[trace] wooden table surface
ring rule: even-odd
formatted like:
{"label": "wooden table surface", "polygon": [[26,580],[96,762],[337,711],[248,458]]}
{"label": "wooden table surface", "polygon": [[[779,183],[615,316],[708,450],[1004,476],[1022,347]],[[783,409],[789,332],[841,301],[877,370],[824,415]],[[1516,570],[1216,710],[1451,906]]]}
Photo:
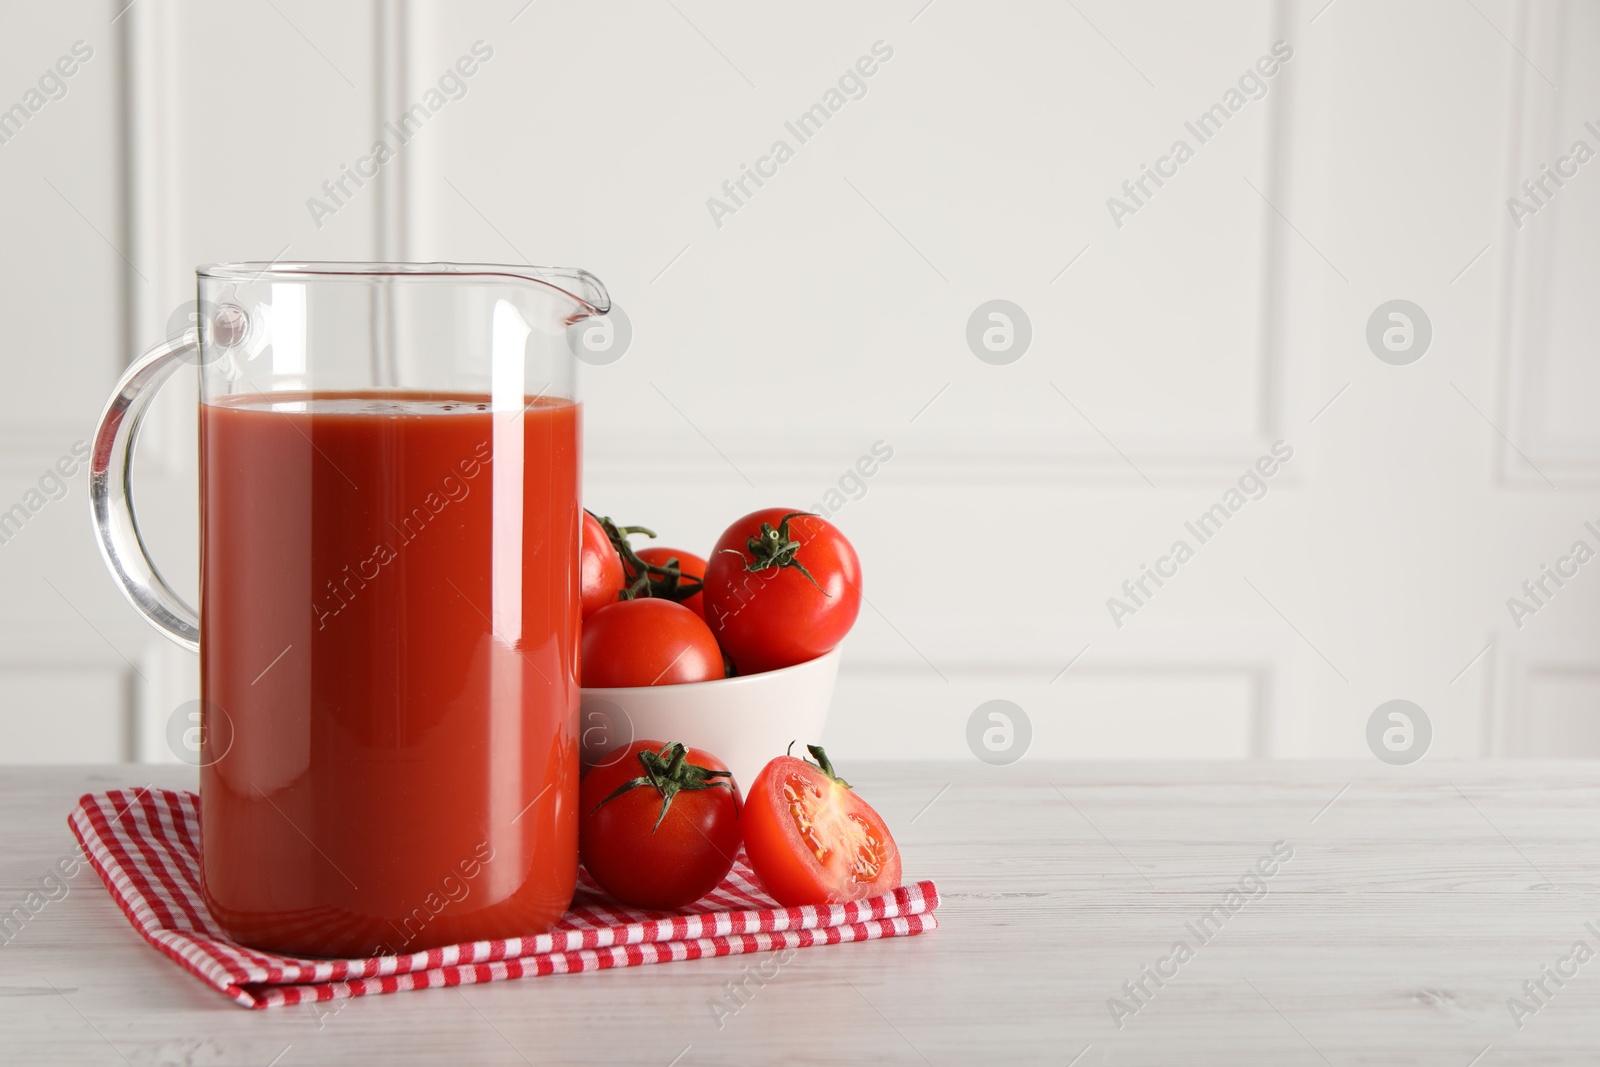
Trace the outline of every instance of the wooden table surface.
{"label": "wooden table surface", "polygon": [[[907,879],[933,878],[941,888],[940,929],[925,936],[801,950],[720,1029],[710,1004],[751,959],[735,957],[352,999],[330,1016],[326,1006],[249,1012],[205,987],[138,939],[88,868],[0,948],[0,1063],[55,1064],[561,1063],[924,1063],[1445,1065],[1600,1064],[1600,949],[1600,850],[1595,846],[1600,766],[1575,763],[1424,764],[1400,769],[1364,763],[1023,763],[1008,767],[922,763],[856,765],[848,775],[889,820],[903,849]],[[194,772],[182,767],[0,768],[0,801],[8,826],[0,856],[0,913],[20,903],[73,844],[64,817],[80,792],[126,785],[191,786]]]}

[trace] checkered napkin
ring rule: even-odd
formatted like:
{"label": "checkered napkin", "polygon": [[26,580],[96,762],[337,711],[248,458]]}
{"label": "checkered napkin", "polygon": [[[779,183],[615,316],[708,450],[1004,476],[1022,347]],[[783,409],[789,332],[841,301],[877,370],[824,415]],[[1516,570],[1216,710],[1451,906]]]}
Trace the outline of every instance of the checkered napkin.
{"label": "checkered napkin", "polygon": [[534,937],[458,944],[417,953],[344,960],[301,959],[248,949],[228,941],[206,911],[200,886],[198,796],[189,792],[144,788],[83,795],[68,821],[89,859],[124,914],[147,941],[202,981],[247,1007],[262,1008],[330,1000],[364,994],[442,986],[918,934],[936,928],[937,889],[927,880],[874,898],[828,907],[780,908],[756,886],[742,856],[726,880],[696,906],[674,913],[627,908],[607,898],[582,871],[574,904],[554,931]]}

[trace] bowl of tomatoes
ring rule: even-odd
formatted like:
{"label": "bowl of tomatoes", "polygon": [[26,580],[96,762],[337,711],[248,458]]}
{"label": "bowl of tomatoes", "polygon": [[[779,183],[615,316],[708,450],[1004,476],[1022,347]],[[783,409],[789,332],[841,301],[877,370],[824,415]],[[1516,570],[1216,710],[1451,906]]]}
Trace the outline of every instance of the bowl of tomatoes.
{"label": "bowl of tomatoes", "polygon": [[839,529],[820,516],[791,509],[767,507],[732,522],[706,556],[665,546],[634,549],[631,538],[655,532],[585,512],[582,552],[582,601],[580,747],[585,766],[601,765],[641,738],[670,738],[718,753],[741,788],[794,740],[821,738],[840,661],[838,645],[856,620],[861,600],[861,569],[855,551]]}

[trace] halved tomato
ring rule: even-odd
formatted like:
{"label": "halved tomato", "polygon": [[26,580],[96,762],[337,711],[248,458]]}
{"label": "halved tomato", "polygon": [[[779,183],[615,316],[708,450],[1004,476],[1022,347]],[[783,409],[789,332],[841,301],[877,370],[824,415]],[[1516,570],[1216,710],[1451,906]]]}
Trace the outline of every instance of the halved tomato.
{"label": "halved tomato", "polygon": [[765,891],[783,906],[835,904],[879,895],[900,886],[902,865],[897,846],[880,816],[836,774],[822,747],[807,746],[816,763],[785,755],[770,761],[747,790],[743,815],[745,847],[752,868]]}

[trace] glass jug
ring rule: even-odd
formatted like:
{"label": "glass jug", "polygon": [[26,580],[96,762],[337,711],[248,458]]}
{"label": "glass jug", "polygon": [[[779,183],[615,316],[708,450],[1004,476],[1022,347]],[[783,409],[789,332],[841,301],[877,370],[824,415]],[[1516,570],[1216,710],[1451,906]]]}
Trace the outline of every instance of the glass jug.
{"label": "glass jug", "polygon": [[[204,891],[213,919],[242,944],[295,955],[346,956],[411,952],[450,943],[538,934],[551,928],[572,900],[577,863],[580,412],[567,327],[610,310],[604,286],[581,270],[459,264],[241,263],[198,267],[198,327],[150,351],[128,369],[100,419],[91,462],[91,507],[102,555],[127,598],[158,630],[201,656],[201,850]],[[132,504],[129,469],[140,423],[156,387],[184,360],[200,365],[201,609],[194,611],[172,591],[144,550]]]}

